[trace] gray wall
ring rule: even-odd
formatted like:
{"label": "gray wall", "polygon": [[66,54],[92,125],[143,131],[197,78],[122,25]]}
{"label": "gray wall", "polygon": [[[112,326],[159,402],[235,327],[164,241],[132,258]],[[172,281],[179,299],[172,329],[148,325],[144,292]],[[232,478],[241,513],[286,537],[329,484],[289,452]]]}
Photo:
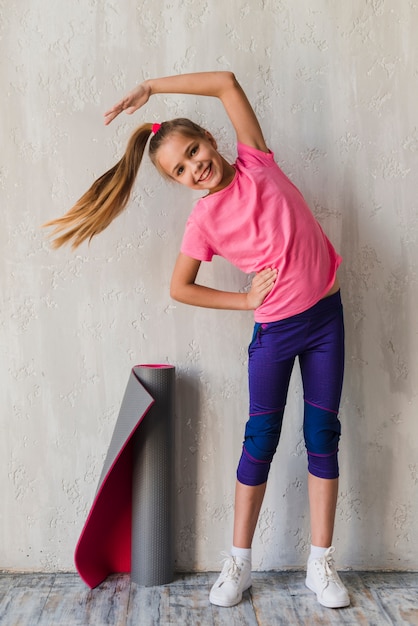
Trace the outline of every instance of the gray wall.
{"label": "gray wall", "polygon": [[[235,159],[233,134],[219,102],[184,96],[156,96],[136,117],[120,117],[106,129],[101,114],[133,85],[147,77],[187,71],[234,69],[259,115],[268,142],[281,166],[299,186],[344,259],[340,274],[346,313],[347,369],[341,413],[342,424],[340,501],[335,536],[339,565],[358,568],[416,568],[418,564],[417,356],[417,211],[416,176],[418,148],[416,32],[418,27],[418,7],[407,0],[355,0],[343,3],[324,0],[273,0],[134,2],[80,0],[76,2],[27,0],[17,3],[1,2],[0,59],[2,77],[0,141],[1,243],[1,423],[0,454],[1,522],[0,567],[36,570],[72,569],[75,545],[91,503],[132,364],[168,361],[176,366],[178,377],[176,440],[176,556],[178,569],[217,569],[220,551],[230,547],[235,473],[247,411],[246,348],[252,329],[252,314],[195,309],[171,302],[168,287],[183,228],[196,196],[162,181],[147,160],[144,164],[127,211],[101,236],[76,251],[51,251],[39,225],[65,212],[96,178],[122,155],[128,136],[139,123],[186,115],[212,130],[226,159]],[[305,453],[301,429],[302,400],[298,369],[294,370],[282,440],[276,456],[254,548],[255,568],[274,568],[303,565],[309,543]],[[219,260],[202,268],[202,279],[210,285],[239,291],[250,279]]]}

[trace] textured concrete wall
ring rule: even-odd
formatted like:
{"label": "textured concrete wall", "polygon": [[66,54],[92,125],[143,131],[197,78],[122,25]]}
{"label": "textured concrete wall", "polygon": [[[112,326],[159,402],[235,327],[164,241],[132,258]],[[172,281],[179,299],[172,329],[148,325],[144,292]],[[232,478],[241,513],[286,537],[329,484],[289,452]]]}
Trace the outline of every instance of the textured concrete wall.
{"label": "textured concrete wall", "polygon": [[[417,3],[401,0],[355,0],[343,3],[326,0],[241,0],[229,3],[208,0],[136,1],[101,0],[0,2],[1,119],[0,123],[1,261],[1,423],[0,454],[1,522],[0,567],[51,570],[72,568],[73,549],[91,503],[131,366],[138,362],[170,362],[178,367],[176,442],[176,556],[179,569],[217,569],[220,551],[230,546],[234,477],[247,410],[246,349],[252,326],[251,313],[197,310],[170,301],[168,287],[184,224],[195,197],[160,180],[150,164],[144,163],[129,209],[89,246],[51,252],[39,224],[66,211],[95,178],[121,157],[127,138],[137,124],[185,114],[212,130],[226,158],[235,158],[233,135],[221,106],[216,101],[183,96],[157,96],[134,118],[124,116],[105,129],[101,114],[126,90],[145,77],[197,70],[233,69],[249,95],[279,163],[300,187],[345,261],[340,272],[346,313],[347,370],[342,407],[341,484],[335,539],[341,565],[363,568],[414,568],[418,567],[417,352],[417,209],[416,178],[418,149],[417,88]],[[309,540],[305,454],[301,430],[301,393],[298,369],[294,372],[281,444],[273,468],[255,545],[254,562],[259,569],[303,565]],[[203,280],[217,287],[240,290],[248,284],[248,278],[219,260],[202,268]]]}

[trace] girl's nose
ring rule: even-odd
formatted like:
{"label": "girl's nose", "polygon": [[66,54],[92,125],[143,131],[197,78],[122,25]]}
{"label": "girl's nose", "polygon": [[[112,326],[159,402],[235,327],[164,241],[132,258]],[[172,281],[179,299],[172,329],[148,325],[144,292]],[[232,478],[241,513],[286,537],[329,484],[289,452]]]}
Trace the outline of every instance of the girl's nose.
{"label": "girl's nose", "polygon": [[197,160],[194,160],[193,164],[195,169],[201,169],[202,164],[200,160],[196,159]]}
{"label": "girl's nose", "polygon": [[195,161],[193,165],[193,171],[195,175],[200,174],[202,169],[202,162],[200,161]]}

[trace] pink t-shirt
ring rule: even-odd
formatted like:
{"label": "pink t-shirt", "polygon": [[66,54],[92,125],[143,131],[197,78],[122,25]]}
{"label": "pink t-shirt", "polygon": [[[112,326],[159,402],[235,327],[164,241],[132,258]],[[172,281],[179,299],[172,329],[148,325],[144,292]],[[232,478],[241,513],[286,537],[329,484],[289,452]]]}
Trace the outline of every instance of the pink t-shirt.
{"label": "pink t-shirt", "polygon": [[303,312],[318,302],[329,290],[333,284],[341,258],[336,252],[308,207],[301,193],[276,164],[273,152],[266,153],[238,142],[238,156],[234,166],[236,174],[232,182],[222,190],[198,200],[187,221],[180,252],[197,260],[211,261],[214,254],[221,256],[246,273],[257,272],[267,267],[278,268],[278,276],[274,288],[254,313],[255,321],[260,322],[277,321]]}

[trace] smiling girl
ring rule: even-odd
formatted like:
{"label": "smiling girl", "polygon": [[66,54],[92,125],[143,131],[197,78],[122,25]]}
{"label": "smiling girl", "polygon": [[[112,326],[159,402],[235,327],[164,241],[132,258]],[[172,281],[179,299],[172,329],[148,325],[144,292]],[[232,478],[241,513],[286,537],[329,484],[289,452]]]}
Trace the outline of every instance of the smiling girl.
{"label": "smiling girl", "polygon": [[[271,463],[279,441],[290,377],[296,356],[299,360],[304,390],[303,427],[308,460],[308,483],[312,544],[307,569],[306,583],[323,606],[336,608],[349,605],[349,596],[335,569],[332,543],[338,488],[338,447],[341,427],[338,415],[344,368],[344,325],[337,273],[341,259],[313,216],[302,195],[276,164],[253,110],[235,76],[229,72],[209,72],[145,80],[105,114],[106,125],[123,111],[130,115],[147,103],[153,94],[176,93],[218,97],[221,101],[236,133],[238,155],[235,164],[228,163],[218,151],[216,141],[210,133],[190,120],[181,118],[157,124],[143,124],[133,134],[123,157],[115,166],[98,179],[67,214],[45,225],[54,227],[55,247],[71,242],[74,248],[104,230],[126,206],[148,141],[150,159],[164,177],[196,190],[208,192],[196,204],[189,217],[172,277],[170,294],[174,299],[192,305],[219,309],[254,310],[255,326],[249,349],[249,417],[245,429],[243,448],[237,471],[233,544],[222,571],[209,593],[212,604],[228,607],[237,604],[251,584],[251,546],[265,491]],[[220,255],[245,272],[255,274],[248,293],[225,292],[196,283],[201,261],[210,262],[214,255]]]}

